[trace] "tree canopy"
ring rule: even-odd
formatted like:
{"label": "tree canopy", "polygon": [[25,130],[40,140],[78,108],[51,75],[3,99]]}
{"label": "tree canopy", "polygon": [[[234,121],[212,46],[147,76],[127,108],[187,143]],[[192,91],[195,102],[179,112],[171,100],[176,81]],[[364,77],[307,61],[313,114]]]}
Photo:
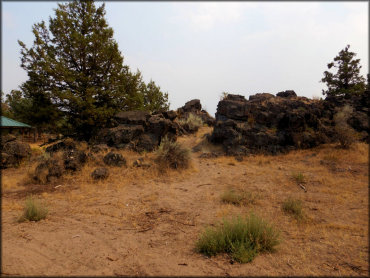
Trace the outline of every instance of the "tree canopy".
{"label": "tree canopy", "polygon": [[[49,28],[43,21],[34,25],[32,29],[35,39],[31,48],[27,48],[23,42],[19,41],[21,48],[21,67],[27,71],[29,79],[21,86],[21,93],[22,97],[29,100],[31,107],[45,107],[44,112],[50,115],[49,121],[53,121],[56,117],[64,117],[68,131],[86,139],[90,138],[96,130],[106,125],[107,121],[119,110],[149,110],[168,109],[168,94],[163,92],[152,81],[145,85],[140,72],[132,73],[127,65],[123,65],[123,57],[113,36],[113,29],[109,27],[105,18],[105,6],[96,7],[93,0],[81,0],[58,5],[54,18],[49,17]],[[36,122],[41,123],[46,119],[42,117]]]}
{"label": "tree canopy", "polygon": [[344,49],[340,51],[338,55],[335,57],[333,62],[330,62],[327,66],[329,70],[333,68],[336,69],[336,72],[325,71],[324,76],[320,81],[327,84],[328,89],[322,91],[324,95],[336,96],[341,95],[354,95],[363,93],[366,87],[365,82],[365,78],[360,75],[360,71],[361,67],[360,63],[360,59],[354,59],[356,53],[349,51],[350,45],[347,45]]}

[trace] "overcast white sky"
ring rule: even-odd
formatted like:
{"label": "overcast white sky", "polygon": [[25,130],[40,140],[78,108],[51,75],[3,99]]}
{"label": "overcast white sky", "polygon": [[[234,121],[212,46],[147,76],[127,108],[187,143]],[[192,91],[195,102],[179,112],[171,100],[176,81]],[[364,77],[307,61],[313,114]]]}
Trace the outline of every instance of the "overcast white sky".
{"label": "overcast white sky", "polygon": [[[203,107],[213,115],[215,111],[222,91],[241,94],[247,97],[252,94],[266,92],[275,94],[283,90],[294,89],[298,95],[309,97],[321,96],[321,90],[326,87],[320,81],[328,63],[348,44],[361,60],[364,77],[368,71],[368,38],[369,6],[367,1],[360,2],[153,2],[106,2],[106,16],[109,24],[115,31],[114,36],[124,57],[124,63],[129,65],[133,71],[140,69],[146,81],[153,79],[163,90],[168,92],[172,110],[182,106],[186,101],[196,98],[200,99]],[[2,91],[8,93],[27,79],[27,74],[20,67],[20,48],[17,43],[18,38],[31,47],[33,39],[31,29],[33,24],[42,20],[48,21],[49,16],[55,17],[53,9],[57,7],[57,2],[20,2],[2,2]],[[100,6],[102,1],[95,4]]]}

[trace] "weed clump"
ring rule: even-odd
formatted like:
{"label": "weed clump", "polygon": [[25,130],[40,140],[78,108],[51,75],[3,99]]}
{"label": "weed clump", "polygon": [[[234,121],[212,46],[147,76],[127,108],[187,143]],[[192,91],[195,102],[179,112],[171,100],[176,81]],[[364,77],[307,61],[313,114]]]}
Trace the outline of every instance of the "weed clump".
{"label": "weed clump", "polygon": [[203,122],[202,118],[190,112],[186,119],[179,119],[178,122],[186,131],[191,132],[196,132],[202,125],[203,127]]}
{"label": "weed clump", "polygon": [[257,216],[251,214],[245,218],[239,216],[229,220],[225,220],[213,228],[207,228],[201,235],[196,244],[196,251],[209,256],[213,256],[220,253],[229,253],[233,259],[241,263],[246,263],[251,262],[258,253],[263,252],[272,252],[279,243],[279,232],[274,227]]}
{"label": "weed clump", "polygon": [[247,192],[239,190],[240,191],[233,189],[229,189],[222,194],[221,198],[222,202],[227,203],[228,203],[240,206],[241,205],[245,205],[254,203],[256,198],[256,195],[251,193],[252,192]]}
{"label": "weed clump", "polygon": [[42,219],[45,219],[48,213],[48,209],[42,204],[38,201],[33,199],[33,197],[28,197],[26,200],[25,205],[24,212],[22,216],[18,219],[18,222],[23,222],[27,220],[30,221],[38,221]]}
{"label": "weed clump", "polygon": [[303,173],[299,172],[297,173],[292,173],[292,177],[295,181],[297,184],[301,184],[306,183],[306,178]]}
{"label": "weed clump", "polygon": [[302,206],[302,202],[299,200],[294,199],[292,198],[288,198],[283,202],[282,207],[283,211],[294,216],[294,217],[298,219],[302,219],[303,217]]}
{"label": "weed clump", "polygon": [[188,168],[190,164],[191,159],[190,150],[184,147],[179,143],[170,141],[166,136],[162,141],[156,153],[156,161],[160,166],[169,167],[174,169],[183,168]]}
{"label": "weed clump", "polygon": [[340,147],[345,149],[350,147],[350,146],[354,141],[355,135],[355,131],[349,126],[348,122],[347,122],[351,115],[353,111],[352,107],[348,105],[345,105],[341,110],[334,115],[335,129],[337,136],[337,138],[340,144]]}

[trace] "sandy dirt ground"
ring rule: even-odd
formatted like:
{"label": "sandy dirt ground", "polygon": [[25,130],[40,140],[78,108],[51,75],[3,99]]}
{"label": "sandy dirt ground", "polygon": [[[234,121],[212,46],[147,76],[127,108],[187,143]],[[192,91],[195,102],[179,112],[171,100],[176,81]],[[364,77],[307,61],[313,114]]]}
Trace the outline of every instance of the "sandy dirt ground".
{"label": "sandy dirt ground", "polygon": [[[154,170],[155,164],[148,169],[134,168],[130,164],[139,154],[128,154],[129,168],[110,168],[110,177],[105,181],[94,182],[89,175],[96,165],[87,165],[81,172],[50,185],[35,185],[24,182],[31,167],[23,164],[19,169],[2,170],[2,275],[44,275],[163,276],[214,276],[316,275],[337,276],[369,276],[368,219],[369,215],[368,158],[368,144],[357,144],[348,150],[340,150],[331,145],[308,150],[295,151],[285,155],[271,156],[260,155],[246,157],[241,162],[232,157],[199,158],[200,153],[193,153],[192,169],[162,173]],[[254,213],[273,224],[281,232],[281,241],[274,253],[259,254],[251,263],[243,264],[232,262],[226,254],[209,258],[195,251],[195,243],[206,226],[215,224],[226,217]],[[26,196],[33,193],[50,209],[47,218],[38,222],[16,222],[22,212]],[[257,202],[244,206],[236,206],[222,202],[220,197],[228,188],[238,188],[255,194]],[[283,212],[281,205],[289,196],[303,201],[305,220],[299,221]],[[178,140],[190,148],[200,142],[202,134],[211,131],[204,127],[198,135],[190,135]],[[305,177],[306,192],[291,178],[296,173],[302,173]]]}

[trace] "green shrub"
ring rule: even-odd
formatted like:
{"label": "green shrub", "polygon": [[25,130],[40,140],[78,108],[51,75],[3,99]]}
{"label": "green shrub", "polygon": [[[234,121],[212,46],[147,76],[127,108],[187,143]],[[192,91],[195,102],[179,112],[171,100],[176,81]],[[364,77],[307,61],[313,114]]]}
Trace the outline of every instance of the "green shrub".
{"label": "green shrub", "polygon": [[255,202],[256,196],[257,195],[253,194],[250,192],[240,191],[242,190],[229,189],[222,194],[221,199],[224,203],[230,203],[236,205],[245,205],[250,204]]}
{"label": "green shrub", "polygon": [[301,184],[306,182],[306,178],[303,173],[299,172],[297,173],[292,173],[292,176],[296,183]]}
{"label": "green shrub", "polygon": [[190,150],[184,147],[179,143],[170,141],[166,136],[162,141],[156,153],[156,162],[160,165],[165,167],[169,167],[174,169],[183,168],[188,168],[190,164],[191,159]]}
{"label": "green shrub", "polygon": [[244,218],[239,216],[231,219],[232,220],[224,220],[223,223],[219,223],[216,227],[208,227],[201,235],[196,244],[196,251],[204,254],[208,256],[213,256],[219,253],[229,253],[233,259],[241,263],[246,263],[252,261],[259,252],[272,252],[279,243],[279,233],[273,226],[253,214],[251,214]]}
{"label": "green shrub", "polygon": [[42,219],[45,219],[48,213],[48,209],[38,201],[33,199],[33,197],[29,197],[26,199],[24,211],[23,215],[19,218],[19,222],[23,222],[27,220],[32,221],[38,221]]}
{"label": "green shrub", "polygon": [[184,129],[190,132],[196,132],[202,125],[203,127],[203,122],[202,118],[198,116],[193,113],[189,113],[186,119],[179,119],[178,122]]}
{"label": "green shrub", "polygon": [[303,217],[302,206],[302,202],[299,200],[293,199],[289,197],[289,198],[284,201],[282,207],[283,211],[287,213],[291,214],[298,219],[302,219]]}

